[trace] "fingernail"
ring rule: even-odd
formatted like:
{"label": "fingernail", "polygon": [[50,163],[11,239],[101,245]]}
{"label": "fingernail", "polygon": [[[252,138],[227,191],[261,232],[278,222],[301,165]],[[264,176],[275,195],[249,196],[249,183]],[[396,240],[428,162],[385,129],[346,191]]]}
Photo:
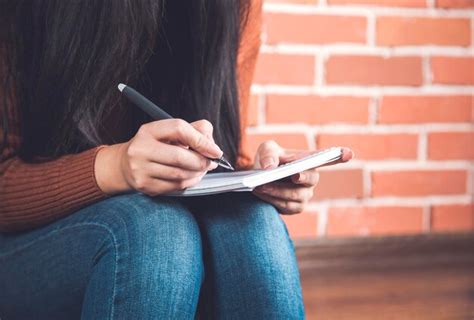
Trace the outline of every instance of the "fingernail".
{"label": "fingernail", "polygon": [[219,153],[218,157],[220,158],[224,155],[224,151],[223,153],[222,148],[221,150],[219,146],[218,148],[219,152],[217,153]]}
{"label": "fingernail", "polygon": [[306,175],[300,173],[299,176],[298,181],[303,182],[306,180]]}
{"label": "fingernail", "polygon": [[222,157],[223,153],[223,152],[218,145],[211,141],[210,142],[210,146],[212,150],[213,156],[217,156],[217,158],[218,158]]}

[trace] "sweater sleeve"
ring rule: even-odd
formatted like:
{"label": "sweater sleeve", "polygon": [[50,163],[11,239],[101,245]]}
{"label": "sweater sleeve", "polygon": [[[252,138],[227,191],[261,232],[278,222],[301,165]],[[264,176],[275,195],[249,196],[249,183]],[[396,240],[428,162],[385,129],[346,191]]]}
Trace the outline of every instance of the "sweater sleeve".
{"label": "sweater sleeve", "polygon": [[246,23],[242,32],[241,41],[239,48],[237,72],[238,78],[241,125],[241,133],[242,137],[237,164],[237,168],[247,168],[253,165],[253,156],[249,153],[247,145],[247,138],[245,132],[248,125],[249,110],[249,98],[255,69],[261,43],[262,13],[262,0],[252,0],[250,6]]}
{"label": "sweater sleeve", "polygon": [[14,156],[0,163],[0,232],[18,231],[41,226],[63,217],[72,212],[107,196],[98,186],[95,180],[94,167],[95,155],[102,146],[74,155],[67,155],[53,161],[32,164],[26,163]]}
{"label": "sweater sleeve", "polygon": [[[78,154],[64,156],[52,161],[37,163],[27,163],[21,160],[17,155],[20,146],[19,123],[19,118],[12,102],[5,98],[4,93],[0,87],[0,102],[7,102],[5,106],[0,104],[0,124],[6,119],[9,130],[7,136],[3,136],[3,130],[0,130],[0,145],[6,143],[6,147],[0,155],[0,231],[5,232],[24,230],[41,226],[63,217],[72,212],[98,200],[108,197],[98,186],[95,179],[94,167],[96,154],[103,146],[96,147]],[[6,107],[6,113],[4,112],[2,107]]]}

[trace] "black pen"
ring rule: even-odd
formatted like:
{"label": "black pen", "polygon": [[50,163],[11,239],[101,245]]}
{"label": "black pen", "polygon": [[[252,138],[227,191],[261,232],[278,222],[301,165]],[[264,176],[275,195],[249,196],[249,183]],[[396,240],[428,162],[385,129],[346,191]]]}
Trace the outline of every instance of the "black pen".
{"label": "black pen", "polygon": [[[172,119],[174,118],[151,101],[134,89],[124,84],[119,84],[118,89],[133,103],[140,108],[154,119],[157,120]],[[233,171],[234,169],[227,159],[225,159],[224,154],[220,159],[216,159],[205,157],[210,160],[216,162],[220,166]]]}

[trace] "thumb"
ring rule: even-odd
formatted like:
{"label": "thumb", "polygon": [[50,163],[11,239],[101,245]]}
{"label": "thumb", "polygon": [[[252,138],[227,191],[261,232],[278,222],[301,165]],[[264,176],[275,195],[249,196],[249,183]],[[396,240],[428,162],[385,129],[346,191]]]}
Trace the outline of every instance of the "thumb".
{"label": "thumb", "polygon": [[258,149],[257,154],[259,159],[259,163],[261,168],[266,169],[276,168],[279,164],[279,158],[282,151],[281,147],[274,141],[269,141],[262,143]]}

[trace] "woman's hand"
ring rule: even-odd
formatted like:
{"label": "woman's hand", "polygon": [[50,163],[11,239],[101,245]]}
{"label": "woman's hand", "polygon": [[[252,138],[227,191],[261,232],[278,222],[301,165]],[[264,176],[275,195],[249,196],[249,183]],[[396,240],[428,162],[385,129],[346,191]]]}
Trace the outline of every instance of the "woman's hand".
{"label": "woman's hand", "polygon": [[217,165],[205,157],[218,158],[222,157],[222,152],[212,139],[213,126],[207,121],[203,120],[190,124],[183,120],[176,119],[156,121],[142,125],[135,136],[129,142],[108,146],[98,152],[95,164],[95,172],[98,185],[105,193],[112,194],[128,191],[135,190],[151,196],[173,191],[181,190],[194,185],[200,181],[207,171],[215,169]]}
{"label": "woman's hand", "polygon": [[[260,186],[254,189],[254,194],[260,198],[272,204],[283,214],[294,214],[302,212],[309,201],[313,196],[314,190],[319,181],[319,174],[316,169],[311,169],[295,175],[283,181],[277,181]],[[277,167],[278,165],[293,161],[307,156],[315,152],[306,151],[286,150],[282,148],[274,141],[267,141],[258,148],[255,159],[255,169],[271,169]],[[346,162],[350,160],[353,155],[350,149],[344,148],[342,160],[337,162]]]}

